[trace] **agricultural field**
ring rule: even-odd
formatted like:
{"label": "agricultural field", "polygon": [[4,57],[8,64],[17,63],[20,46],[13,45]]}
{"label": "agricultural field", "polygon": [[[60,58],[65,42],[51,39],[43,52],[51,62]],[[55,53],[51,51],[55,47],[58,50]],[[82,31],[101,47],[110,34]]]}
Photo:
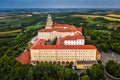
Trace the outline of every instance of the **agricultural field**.
{"label": "agricultural field", "polygon": [[107,14],[106,16],[110,17],[119,18],[120,18],[120,14]]}
{"label": "agricultural field", "polygon": [[73,17],[77,17],[90,18],[94,18],[92,19],[97,18],[103,18],[110,21],[120,21],[120,19],[111,17],[99,15],[80,15],[82,14],[78,15],[80,14],[76,14],[74,15],[70,15]]}
{"label": "agricultural field", "polygon": [[0,34],[8,34],[12,33],[21,32],[21,30],[11,30],[13,31],[8,31],[0,32]]}
{"label": "agricultural field", "polygon": [[71,17],[81,17],[85,19],[86,19],[86,20],[88,24],[86,25],[91,26],[91,24],[94,28],[94,26],[98,27],[97,26],[99,27],[102,26],[106,26],[106,28],[111,29],[120,27],[120,19],[114,17],[110,17],[105,15],[106,16],[100,15],[89,15],[77,14],[73,14],[75,15],[71,15]]}
{"label": "agricultural field", "polygon": [[[0,14],[2,15],[0,16],[5,18],[0,18],[0,45],[1,43],[0,47],[0,51],[4,46],[11,46],[11,43],[15,43],[14,44],[16,43],[16,39],[18,38],[25,33],[26,33],[26,36],[29,34],[26,32],[33,33],[30,35],[34,35],[36,34],[38,29],[42,28],[44,23],[42,23],[42,20],[45,20],[41,18],[44,18],[40,16],[42,15],[32,15],[32,16],[29,14]],[[28,38],[29,41],[31,38]],[[25,35],[23,36],[24,38],[25,36]],[[25,17],[26,16],[28,17]],[[34,32],[31,32],[32,31]]]}

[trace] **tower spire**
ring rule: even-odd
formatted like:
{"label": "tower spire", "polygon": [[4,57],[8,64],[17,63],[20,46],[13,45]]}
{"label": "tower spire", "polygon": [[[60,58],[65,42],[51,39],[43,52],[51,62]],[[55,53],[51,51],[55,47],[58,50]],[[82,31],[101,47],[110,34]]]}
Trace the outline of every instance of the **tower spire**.
{"label": "tower spire", "polygon": [[51,14],[48,14],[46,26],[46,29],[51,29],[53,24],[53,23],[52,19]]}

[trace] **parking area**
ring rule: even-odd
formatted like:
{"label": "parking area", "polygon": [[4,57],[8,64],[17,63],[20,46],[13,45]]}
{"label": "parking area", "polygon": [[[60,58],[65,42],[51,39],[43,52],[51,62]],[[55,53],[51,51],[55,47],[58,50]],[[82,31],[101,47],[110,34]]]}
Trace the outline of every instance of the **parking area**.
{"label": "parking area", "polygon": [[103,63],[104,65],[107,61],[112,60],[113,60],[119,63],[120,63],[120,55],[117,54],[113,52],[105,53],[106,52],[101,52],[101,60]]}

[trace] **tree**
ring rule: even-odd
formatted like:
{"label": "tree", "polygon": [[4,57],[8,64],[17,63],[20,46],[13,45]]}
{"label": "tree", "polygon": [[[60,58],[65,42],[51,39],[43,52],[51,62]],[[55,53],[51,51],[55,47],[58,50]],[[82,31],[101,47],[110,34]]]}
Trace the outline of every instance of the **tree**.
{"label": "tree", "polygon": [[81,77],[81,80],[90,80],[89,76],[87,75],[85,75]]}
{"label": "tree", "polygon": [[109,49],[107,45],[108,44],[102,43],[101,42],[101,47],[103,51],[108,52],[108,48]]}
{"label": "tree", "polygon": [[[5,78],[7,74],[9,74],[10,71],[13,66],[15,65],[16,61],[13,57],[5,55],[1,58],[0,59],[0,71],[1,79],[4,79]],[[4,73],[4,74],[3,75],[3,73]]]}
{"label": "tree", "polygon": [[87,73],[90,78],[90,80],[94,80],[103,79],[104,80],[104,66],[101,64],[94,64],[91,69],[89,69],[88,68]]}
{"label": "tree", "polygon": [[116,77],[120,78],[120,64],[119,64],[113,60],[109,60],[106,64],[105,67],[106,71],[113,76]]}

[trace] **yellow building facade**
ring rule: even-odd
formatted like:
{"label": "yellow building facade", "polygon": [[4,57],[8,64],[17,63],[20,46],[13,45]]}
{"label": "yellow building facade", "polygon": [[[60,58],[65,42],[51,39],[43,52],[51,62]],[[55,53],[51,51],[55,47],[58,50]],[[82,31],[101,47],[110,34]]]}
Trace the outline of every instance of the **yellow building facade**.
{"label": "yellow building facade", "polygon": [[[97,48],[96,50],[95,46],[91,45],[83,45],[83,46],[81,45],[82,48],[80,49],[76,48],[78,49],[73,49],[79,46],[72,46],[74,47],[67,45],[66,44],[65,48],[63,47],[65,46],[61,46],[61,49],[55,45],[56,46],[37,46],[33,47],[30,49],[31,55],[31,62],[32,64],[36,64],[38,62],[47,62],[55,64],[65,65],[69,65],[70,63],[78,69],[85,69],[91,67],[92,64],[96,62],[96,54]],[[90,49],[89,49],[85,47],[90,47]],[[67,49],[65,49],[67,47],[69,48]]]}

